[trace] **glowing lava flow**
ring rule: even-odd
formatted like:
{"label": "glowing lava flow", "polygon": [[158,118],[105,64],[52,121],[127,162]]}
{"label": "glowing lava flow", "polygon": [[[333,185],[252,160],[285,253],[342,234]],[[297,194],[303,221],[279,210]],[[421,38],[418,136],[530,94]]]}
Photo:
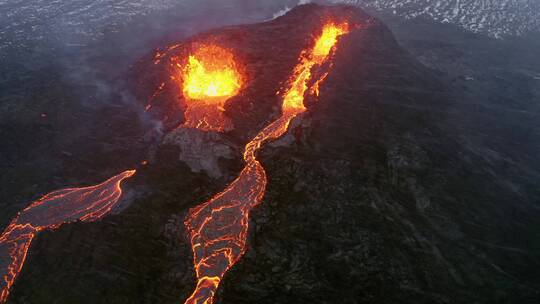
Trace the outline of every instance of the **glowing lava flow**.
{"label": "glowing lava flow", "polygon": [[196,50],[193,54],[189,56],[186,65],[182,68],[183,92],[187,102],[187,108],[185,112],[186,121],[183,126],[200,129],[206,131],[217,131],[222,132],[232,128],[232,122],[223,113],[223,107],[226,100],[239,92],[243,81],[242,76],[232,53],[225,49],[215,45],[203,45]]}
{"label": "glowing lava flow", "polygon": [[[270,124],[259,133],[246,145],[243,157],[246,165],[236,180],[231,183],[224,191],[218,194],[208,201],[191,210],[185,222],[190,238],[193,252],[194,266],[198,280],[196,288],[184,304],[212,304],[214,295],[225,273],[238,261],[245,251],[247,237],[249,212],[252,208],[260,203],[263,197],[267,181],[265,172],[260,162],[256,158],[256,153],[265,142],[279,138],[286,132],[292,119],[306,110],[303,103],[305,94],[308,88],[308,83],[312,78],[312,68],[321,65],[326,62],[335,46],[339,36],[348,33],[349,29],[347,22],[339,25],[331,24],[324,26],[322,33],[311,50],[303,52],[290,82],[291,86],[285,94],[283,100],[281,117]],[[314,81],[317,86],[327,76],[324,74]]]}
{"label": "glowing lava flow", "polygon": [[1,293],[0,298],[0,303],[4,303],[7,299],[9,290],[23,266],[30,244],[38,232],[45,229],[54,229],[65,223],[69,223],[79,220],[87,222],[92,222],[98,220],[109,213],[118,201],[122,193],[120,185],[126,179],[135,174],[135,170],[128,170],[117,175],[98,185],[81,188],[71,188],[59,190],[49,193],[33,203],[18,214],[0,236],[0,274],[2,278],[0,282]]}

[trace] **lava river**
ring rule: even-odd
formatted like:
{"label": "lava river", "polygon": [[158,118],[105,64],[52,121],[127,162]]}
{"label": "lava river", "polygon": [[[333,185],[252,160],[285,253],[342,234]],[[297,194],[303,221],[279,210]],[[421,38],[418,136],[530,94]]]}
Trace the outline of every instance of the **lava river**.
{"label": "lava river", "polygon": [[9,290],[22,268],[26,258],[31,242],[39,231],[56,228],[63,224],[78,221],[92,222],[100,219],[109,213],[119,200],[122,193],[121,182],[135,174],[135,170],[127,170],[98,185],[80,188],[70,188],[54,191],[42,197],[20,212],[9,224],[0,237],[0,274],[2,278],[0,282],[0,303],[5,303],[9,294]]}
{"label": "lava river", "polygon": [[267,182],[265,170],[255,156],[257,152],[265,142],[279,138],[287,131],[289,124],[293,118],[306,111],[304,104],[304,96],[308,93],[317,95],[319,85],[328,74],[319,68],[328,61],[336,47],[338,37],[349,32],[349,25],[345,23],[338,24],[328,23],[323,27],[321,35],[314,41],[314,45],[301,53],[298,63],[289,82],[290,86],[283,95],[281,116],[263,129],[246,145],[243,157],[245,166],[238,177],[222,192],[216,195],[208,201],[190,210],[185,222],[189,235],[192,247],[195,272],[198,280],[195,290],[184,304],[213,304],[214,295],[224,275],[241,257],[246,249],[249,213],[251,209],[260,203],[263,197]]}

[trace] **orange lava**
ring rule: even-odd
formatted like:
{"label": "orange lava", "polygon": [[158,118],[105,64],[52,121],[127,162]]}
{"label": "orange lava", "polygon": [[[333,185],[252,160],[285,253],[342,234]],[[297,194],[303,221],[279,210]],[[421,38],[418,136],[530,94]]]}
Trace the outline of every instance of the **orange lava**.
{"label": "orange lava", "polygon": [[121,186],[122,181],[134,175],[136,170],[128,170],[117,175],[100,184],[88,187],[63,189],[49,193],[33,203],[18,214],[3,232],[0,238],[0,274],[2,278],[0,282],[0,303],[4,303],[7,299],[10,289],[23,266],[30,244],[38,232],[45,229],[54,229],[63,224],[78,221],[92,222],[98,220],[109,213],[118,201],[122,193]]}
{"label": "orange lava", "polygon": [[[295,67],[295,76],[292,81],[291,89],[285,94],[283,105],[283,109],[288,109],[302,111],[302,112],[306,110],[303,102],[308,82],[311,79],[312,69],[315,65],[320,65],[324,63],[337,41],[338,37],[349,32],[349,27],[348,23],[344,23],[337,25],[332,23],[324,26],[321,36],[317,39],[314,47],[310,50],[308,54],[303,54],[300,64]],[[326,76],[324,76],[316,80],[313,89],[318,96],[318,90],[319,84]]]}
{"label": "orange lava", "polygon": [[231,97],[237,95],[241,88],[243,81],[243,77],[232,53],[228,50],[218,46],[210,44],[201,46],[192,54],[188,56],[187,61],[184,66],[178,65],[181,69],[182,77],[183,92],[187,103],[187,108],[185,112],[186,121],[183,126],[201,129],[207,131],[216,131],[220,132],[228,130],[232,128],[232,122],[225,116],[223,107],[226,100]]}
{"label": "orange lava", "polygon": [[257,152],[265,142],[279,138],[286,132],[291,121],[297,115],[306,111],[304,104],[304,97],[308,88],[308,84],[311,80],[317,87],[311,89],[317,91],[321,81],[326,77],[327,72],[313,80],[312,69],[325,63],[334,49],[339,36],[349,32],[348,23],[339,24],[329,23],[324,26],[321,36],[317,38],[313,47],[302,52],[299,63],[294,70],[294,74],[290,81],[290,88],[284,93],[281,117],[270,124],[259,133],[246,145],[243,157],[245,162],[245,167],[237,178],[222,192],[216,195],[208,201],[190,210],[185,222],[191,242],[195,269],[198,281],[195,289],[190,297],[186,300],[184,304],[212,304],[215,293],[224,275],[241,257],[246,249],[249,214],[250,210],[261,202],[265,191],[267,181],[264,169],[256,157]]}

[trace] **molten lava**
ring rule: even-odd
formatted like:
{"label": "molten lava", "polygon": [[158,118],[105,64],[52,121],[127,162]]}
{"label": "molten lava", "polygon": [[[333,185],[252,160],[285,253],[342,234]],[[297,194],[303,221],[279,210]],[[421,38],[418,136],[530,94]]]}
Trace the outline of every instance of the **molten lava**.
{"label": "molten lava", "polygon": [[232,122],[223,113],[223,108],[225,101],[229,98],[238,94],[242,86],[243,80],[242,75],[233,55],[230,51],[215,45],[203,45],[188,57],[187,61],[183,67],[179,64],[182,69],[183,91],[187,104],[187,109],[185,113],[186,121],[183,126],[201,129],[207,131],[224,131],[232,128]]}
{"label": "molten lava", "polygon": [[[303,102],[308,82],[311,78],[312,68],[316,65],[320,65],[325,62],[330,52],[337,42],[338,37],[349,32],[349,27],[348,23],[339,24],[339,25],[331,24],[327,24],[323,29],[322,33],[318,39],[317,39],[313,48],[308,54],[303,54],[300,64],[296,66],[295,71],[296,76],[292,79],[292,83],[291,87],[284,97],[283,108],[285,110],[297,110],[302,112],[306,110]],[[315,80],[315,84],[312,88],[314,92],[318,95],[318,91],[319,83],[327,76],[323,74],[323,77]]]}
{"label": "molten lava", "polygon": [[214,45],[200,47],[193,55],[189,56],[187,64],[184,71],[184,93],[189,98],[197,100],[206,99],[210,97],[230,97],[236,95],[241,87],[241,76],[236,66],[232,53],[224,49]]}
{"label": "molten lava", "polygon": [[323,27],[322,35],[317,38],[312,48],[303,52],[300,57],[300,62],[294,70],[294,75],[290,81],[290,88],[284,93],[281,117],[270,124],[259,133],[246,145],[243,157],[246,165],[238,177],[222,192],[216,195],[208,201],[190,210],[185,222],[191,242],[195,269],[198,281],[195,289],[191,296],[186,300],[184,304],[212,304],[214,295],[226,271],[235,264],[245,252],[248,229],[249,211],[261,202],[265,191],[267,181],[264,169],[256,157],[256,153],[266,141],[277,139],[285,133],[292,119],[306,110],[304,103],[304,97],[308,88],[308,84],[311,80],[317,87],[312,89],[318,91],[319,84],[326,77],[327,73],[317,73],[318,77],[312,77],[312,69],[325,63],[336,44],[339,36],[349,32],[348,23],[338,24],[329,23]]}
{"label": "molten lava", "polygon": [[38,232],[45,229],[54,229],[65,223],[69,223],[79,220],[87,222],[92,222],[100,219],[109,213],[121,197],[122,191],[120,186],[122,181],[135,174],[135,170],[129,170],[115,176],[100,184],[88,187],[63,189],[49,193],[33,203],[18,214],[0,236],[0,274],[2,278],[0,285],[1,290],[0,303],[4,303],[7,299],[10,289],[23,266],[30,244]]}

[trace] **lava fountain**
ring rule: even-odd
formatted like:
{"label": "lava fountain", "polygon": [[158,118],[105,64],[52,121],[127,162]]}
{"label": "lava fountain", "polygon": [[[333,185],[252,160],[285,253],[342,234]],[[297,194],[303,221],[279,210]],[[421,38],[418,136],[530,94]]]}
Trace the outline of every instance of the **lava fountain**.
{"label": "lava fountain", "polygon": [[338,41],[338,37],[349,32],[349,26],[346,22],[341,24],[329,23],[323,27],[322,33],[314,42],[314,46],[301,52],[299,64],[295,67],[293,75],[289,81],[290,86],[283,96],[281,116],[267,126],[246,145],[243,156],[245,166],[236,180],[229,184],[224,191],[216,195],[208,201],[190,210],[185,223],[190,238],[193,254],[194,267],[198,281],[195,289],[184,304],[212,304],[215,293],[224,275],[241,257],[246,249],[249,214],[250,210],[261,202],[265,191],[267,181],[264,169],[256,157],[256,153],[266,141],[274,140],[280,137],[287,131],[289,124],[294,117],[306,111],[304,104],[304,97],[308,91],[308,84],[312,83],[310,92],[318,93],[318,86],[325,78],[327,74],[314,70],[327,62]]}
{"label": "lava fountain", "polygon": [[79,220],[87,222],[97,221],[109,213],[119,200],[122,194],[121,183],[135,174],[135,170],[127,170],[98,185],[80,188],[70,188],[54,191],[42,197],[20,212],[9,224],[0,237],[0,274],[2,278],[0,282],[0,303],[4,303],[7,299],[10,289],[23,266],[31,243],[38,232],[47,229],[54,229],[64,224]]}
{"label": "lava fountain", "polygon": [[188,56],[187,61],[183,66],[179,63],[176,64],[181,70],[181,75],[184,97],[186,98],[187,106],[185,113],[185,122],[183,126],[200,129],[206,131],[216,131],[221,132],[232,129],[232,122],[224,113],[224,104],[227,99],[239,93],[243,82],[243,77],[231,51],[213,44],[201,46]]}

